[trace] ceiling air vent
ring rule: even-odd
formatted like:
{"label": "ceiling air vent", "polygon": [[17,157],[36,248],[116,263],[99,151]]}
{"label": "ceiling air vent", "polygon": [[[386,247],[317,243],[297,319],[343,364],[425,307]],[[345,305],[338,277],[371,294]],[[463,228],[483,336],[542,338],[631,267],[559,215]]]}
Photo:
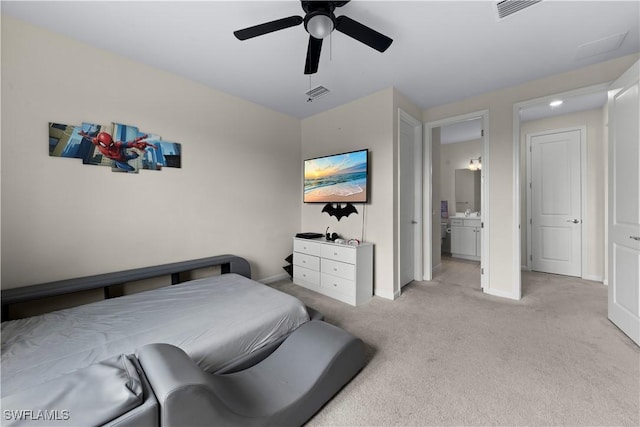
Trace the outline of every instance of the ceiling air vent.
{"label": "ceiling air vent", "polygon": [[329,89],[325,87],[320,85],[304,93],[308,96],[307,102],[311,102],[318,98],[323,96],[329,93]]}
{"label": "ceiling air vent", "polygon": [[523,9],[533,5],[541,1],[542,0],[505,0],[497,2],[497,11],[500,20],[519,11]]}

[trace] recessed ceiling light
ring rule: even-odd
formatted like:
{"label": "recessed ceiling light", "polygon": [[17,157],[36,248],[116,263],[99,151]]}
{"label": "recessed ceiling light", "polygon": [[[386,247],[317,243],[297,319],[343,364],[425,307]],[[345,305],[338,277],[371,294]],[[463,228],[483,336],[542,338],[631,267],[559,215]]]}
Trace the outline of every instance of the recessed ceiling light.
{"label": "recessed ceiling light", "polygon": [[556,107],[559,106],[563,104],[563,101],[561,100],[555,100],[551,102],[548,104],[552,107]]}

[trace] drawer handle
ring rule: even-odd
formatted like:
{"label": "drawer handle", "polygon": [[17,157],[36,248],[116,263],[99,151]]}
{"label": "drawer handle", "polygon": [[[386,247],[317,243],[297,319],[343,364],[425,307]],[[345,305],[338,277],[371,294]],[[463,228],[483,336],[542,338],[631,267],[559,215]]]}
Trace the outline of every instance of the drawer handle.
{"label": "drawer handle", "polygon": [[303,273],[302,276],[305,277],[306,277],[306,274]]}
{"label": "drawer handle", "polygon": [[306,263],[305,259],[304,261],[303,259],[302,263]]}
{"label": "drawer handle", "polygon": [[338,269],[334,267],[333,270],[334,271],[336,271],[337,273]]}
{"label": "drawer handle", "polygon": [[337,256],[339,254],[336,252],[334,252],[334,256]]}
{"label": "drawer handle", "polygon": [[332,285],[335,287],[339,286],[335,283]]}

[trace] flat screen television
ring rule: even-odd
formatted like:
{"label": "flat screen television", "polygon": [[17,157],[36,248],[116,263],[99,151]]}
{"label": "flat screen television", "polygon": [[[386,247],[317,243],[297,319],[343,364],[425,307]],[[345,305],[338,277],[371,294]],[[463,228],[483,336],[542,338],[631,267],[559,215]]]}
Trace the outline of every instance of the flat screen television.
{"label": "flat screen television", "polygon": [[360,150],[304,160],[304,183],[303,202],[308,203],[368,203],[368,149]]}

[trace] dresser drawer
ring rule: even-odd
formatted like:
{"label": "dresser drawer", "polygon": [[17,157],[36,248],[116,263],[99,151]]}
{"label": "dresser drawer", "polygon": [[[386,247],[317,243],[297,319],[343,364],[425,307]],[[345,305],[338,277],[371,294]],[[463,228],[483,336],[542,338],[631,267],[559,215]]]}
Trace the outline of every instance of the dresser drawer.
{"label": "dresser drawer", "polygon": [[298,266],[294,266],[293,273],[294,280],[298,281],[307,282],[311,284],[318,285],[320,284],[320,272],[316,270],[316,271],[306,268]]}
{"label": "dresser drawer", "polygon": [[294,252],[293,257],[293,263],[295,266],[299,266],[307,268],[312,270],[319,271],[320,269],[320,259],[316,256],[309,255],[302,253]]}
{"label": "dresser drawer", "polygon": [[294,242],[294,252],[298,252],[307,254],[311,255],[320,256],[321,252],[321,248],[322,244],[318,242],[309,241],[305,240],[299,240],[295,239]]}
{"label": "dresser drawer", "polygon": [[481,223],[482,222],[478,219],[469,220],[465,219],[464,222],[464,226],[471,227],[480,227]]}
{"label": "dresser drawer", "polygon": [[323,245],[321,249],[321,257],[338,261],[354,264],[356,263],[356,250],[354,247],[334,245]]}
{"label": "dresser drawer", "polygon": [[322,258],[321,263],[321,272],[324,273],[350,280],[355,280],[355,267],[354,265]]}
{"label": "dresser drawer", "polygon": [[356,294],[356,285],[354,281],[335,276],[328,274],[323,273],[321,276],[320,289],[326,291],[330,294],[337,292],[346,296],[354,297]]}
{"label": "dresser drawer", "polygon": [[450,224],[450,225],[455,226],[463,226],[464,224],[464,220],[462,219],[451,219]]}

